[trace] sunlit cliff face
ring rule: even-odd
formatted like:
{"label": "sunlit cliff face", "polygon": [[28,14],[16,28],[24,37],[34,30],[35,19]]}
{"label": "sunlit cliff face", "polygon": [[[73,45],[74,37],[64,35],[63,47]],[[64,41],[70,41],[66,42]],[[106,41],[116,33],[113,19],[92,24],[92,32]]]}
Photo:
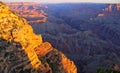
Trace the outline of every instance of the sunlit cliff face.
{"label": "sunlit cliff face", "polygon": [[[0,31],[1,29],[0,34],[0,38],[2,38],[9,41],[10,42],[12,41],[20,43],[27,54],[31,62],[31,65],[35,68],[37,68],[40,64],[41,66],[41,63],[38,58],[34,50],[34,48],[38,46],[38,45],[42,43],[42,37],[40,36],[35,35],[33,32],[32,27],[27,24],[26,20],[22,18],[18,15],[10,10],[9,11],[9,7],[1,3],[0,4]],[[24,27],[22,25],[23,23]]]}
{"label": "sunlit cliff face", "polygon": [[[77,69],[74,63],[75,62],[70,61],[65,55],[52,47],[50,43],[46,42],[42,42],[42,38],[41,35],[38,35],[34,33],[32,27],[28,24],[26,20],[14,12],[10,10],[8,6],[7,6],[1,2],[0,1],[0,49],[1,49],[5,52],[0,52],[2,53],[6,53],[6,48],[7,46],[7,52],[12,53],[13,55],[12,56],[12,57],[14,60],[9,59],[8,57],[6,61],[1,61],[0,62],[0,73],[2,70],[2,73],[20,73],[24,71],[25,73],[27,72],[23,70],[25,69],[29,69],[26,71],[31,71],[30,73],[64,73],[77,73]],[[20,59],[15,57],[16,55],[17,57],[19,56],[18,54],[17,56],[18,52],[15,52],[16,50],[20,52],[20,55],[21,55],[24,54],[19,51],[23,51],[25,52],[24,56],[22,56],[22,60],[20,57]],[[9,42],[10,44],[14,43],[14,44],[19,43],[21,46],[21,48],[14,45],[10,48],[8,48],[8,44],[10,46]],[[28,66],[23,66],[23,63],[25,65],[26,65],[26,63],[32,66],[33,71],[32,72],[29,66]],[[3,60],[4,58],[4,56],[2,55],[0,53],[0,60],[2,59]],[[18,64],[18,59],[20,60],[20,64],[16,65],[17,62]],[[3,67],[2,64],[6,64],[4,66],[5,70],[1,67]],[[24,57],[25,59],[25,62],[23,62],[23,59]],[[3,47],[6,47],[4,48],[1,48],[1,44]],[[18,69],[18,67],[21,70],[20,72]],[[13,51],[11,51],[11,48],[12,48]],[[11,54],[10,53],[10,56],[8,55],[10,58]],[[21,68],[21,64],[22,64],[23,68],[22,66]],[[4,44],[5,44],[7,45],[4,46]],[[13,53],[17,53],[15,54],[14,55]],[[5,41],[7,43],[4,43]],[[1,56],[3,57],[1,59]],[[25,57],[29,58],[27,59]],[[18,72],[16,70],[17,68]],[[2,44],[1,43],[2,42],[3,42]],[[18,50],[19,49],[21,50]],[[8,64],[9,63],[11,64]],[[11,67],[13,68],[10,68]],[[17,72],[14,72],[15,71]],[[34,71],[36,72],[33,72]]]}

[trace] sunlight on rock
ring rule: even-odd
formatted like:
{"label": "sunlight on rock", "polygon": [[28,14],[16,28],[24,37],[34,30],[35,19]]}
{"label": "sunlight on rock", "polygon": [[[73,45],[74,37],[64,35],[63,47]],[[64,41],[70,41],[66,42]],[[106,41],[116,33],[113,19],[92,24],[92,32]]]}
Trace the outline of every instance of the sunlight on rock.
{"label": "sunlight on rock", "polygon": [[[1,48],[0,60],[4,60],[4,61],[0,61],[0,73],[27,73],[25,72],[34,73],[70,73],[77,73],[77,69],[74,63],[65,57],[62,53],[55,49],[54,49],[50,43],[46,42],[43,43],[41,35],[36,35],[33,31],[32,27],[27,23],[27,21],[17,14],[9,9],[9,7],[4,4],[1,1],[0,4],[0,50]],[[5,56],[4,54],[5,52]],[[7,56],[7,60],[6,58]],[[19,62],[18,60],[19,58]],[[60,68],[59,66],[60,64]],[[4,68],[2,68],[3,66]],[[5,70],[3,69],[5,68]],[[5,57],[5,60],[4,59]]]}
{"label": "sunlight on rock", "polygon": [[10,10],[9,10],[8,6],[4,5],[1,3],[0,4],[0,11],[1,9],[0,14],[0,38],[2,38],[8,41],[9,42],[16,42],[20,43],[27,54],[30,60],[32,65],[34,68],[38,68],[39,65],[41,65],[41,63],[36,54],[34,50],[34,48],[41,44],[42,42],[42,37],[34,34],[33,31],[32,27],[27,23],[25,19],[22,18],[18,15]]}

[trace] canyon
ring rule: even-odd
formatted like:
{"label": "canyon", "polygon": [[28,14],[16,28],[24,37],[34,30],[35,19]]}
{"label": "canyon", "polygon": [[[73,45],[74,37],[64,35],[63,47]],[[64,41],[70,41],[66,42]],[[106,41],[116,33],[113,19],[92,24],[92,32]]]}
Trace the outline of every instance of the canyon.
{"label": "canyon", "polygon": [[34,33],[32,28],[23,17],[22,17],[16,13],[14,11],[10,10],[8,6],[1,2],[0,3],[0,73],[77,73],[77,69],[73,61],[72,61],[66,57],[63,53],[52,47],[52,45],[48,42],[43,42],[42,40],[42,36]]}
{"label": "canyon", "polygon": [[[62,52],[69,58],[74,61],[74,62],[77,67],[78,73],[95,73],[97,69],[102,67],[104,68],[108,68],[113,69],[113,65],[116,64],[114,65],[120,66],[120,56],[119,58],[120,52],[119,54],[120,48],[120,24],[120,17],[119,12],[120,12],[119,8],[119,4],[91,4],[83,3],[59,4],[43,4],[45,5],[34,3],[16,3],[17,5],[12,4],[8,4],[12,10],[16,11],[16,13],[18,13],[28,21],[33,28],[34,32],[37,34],[41,34],[42,36],[43,41],[47,41],[49,42],[58,50]],[[51,49],[43,47],[43,45],[48,45],[48,47],[52,46],[46,42],[41,46],[40,46],[35,49],[40,51],[35,52],[44,55],[48,52],[45,52],[46,50],[51,51]],[[39,48],[39,47],[46,48],[42,52]],[[61,60],[66,64],[67,60]],[[38,23],[37,20],[41,20]],[[51,58],[50,56],[51,60],[55,60]],[[43,11],[41,12],[38,11]],[[45,22],[44,20],[45,17]]]}

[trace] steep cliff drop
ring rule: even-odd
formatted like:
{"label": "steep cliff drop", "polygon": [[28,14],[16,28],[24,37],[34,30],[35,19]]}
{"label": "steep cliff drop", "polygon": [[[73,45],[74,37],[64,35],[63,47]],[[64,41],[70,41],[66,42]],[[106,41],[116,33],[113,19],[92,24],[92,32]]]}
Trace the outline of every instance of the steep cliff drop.
{"label": "steep cliff drop", "polygon": [[27,23],[25,19],[24,19],[20,16],[14,12],[9,9],[9,7],[1,2],[0,3],[0,73],[77,73],[77,69],[73,62],[69,60],[66,56],[57,50],[52,47],[50,43],[46,42],[43,42],[42,39],[41,35],[38,35],[34,34],[32,27]]}

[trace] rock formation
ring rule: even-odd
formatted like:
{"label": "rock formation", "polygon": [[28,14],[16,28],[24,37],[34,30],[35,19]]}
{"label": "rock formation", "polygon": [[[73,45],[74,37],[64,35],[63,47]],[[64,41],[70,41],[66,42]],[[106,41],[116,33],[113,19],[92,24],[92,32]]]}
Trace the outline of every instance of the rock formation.
{"label": "rock formation", "polygon": [[118,11],[120,10],[120,4],[109,4],[108,7],[104,8],[103,11],[111,12],[115,10]]}
{"label": "rock formation", "polygon": [[50,43],[46,42],[43,42],[42,39],[41,35],[36,35],[33,31],[32,27],[27,23],[27,21],[17,14],[9,9],[9,7],[1,2],[0,3],[0,73],[77,73],[77,69],[73,62],[69,59],[62,53],[52,47]]}
{"label": "rock formation", "polygon": [[120,16],[119,11],[120,13],[120,4],[110,4],[108,5],[104,8],[102,9],[102,13],[100,13],[97,15],[101,17],[106,16]]}
{"label": "rock formation", "polygon": [[[44,6],[40,4],[37,4],[33,2],[34,3],[30,2],[12,2],[14,3],[10,2],[12,3],[6,3],[11,9],[19,14],[23,17],[27,19],[28,21],[30,23],[37,23],[46,22],[47,18],[46,16],[47,14],[42,10],[41,9],[44,8],[49,8],[46,6]],[[28,19],[26,18],[30,18]],[[39,8],[40,8],[40,9],[39,9]]]}

